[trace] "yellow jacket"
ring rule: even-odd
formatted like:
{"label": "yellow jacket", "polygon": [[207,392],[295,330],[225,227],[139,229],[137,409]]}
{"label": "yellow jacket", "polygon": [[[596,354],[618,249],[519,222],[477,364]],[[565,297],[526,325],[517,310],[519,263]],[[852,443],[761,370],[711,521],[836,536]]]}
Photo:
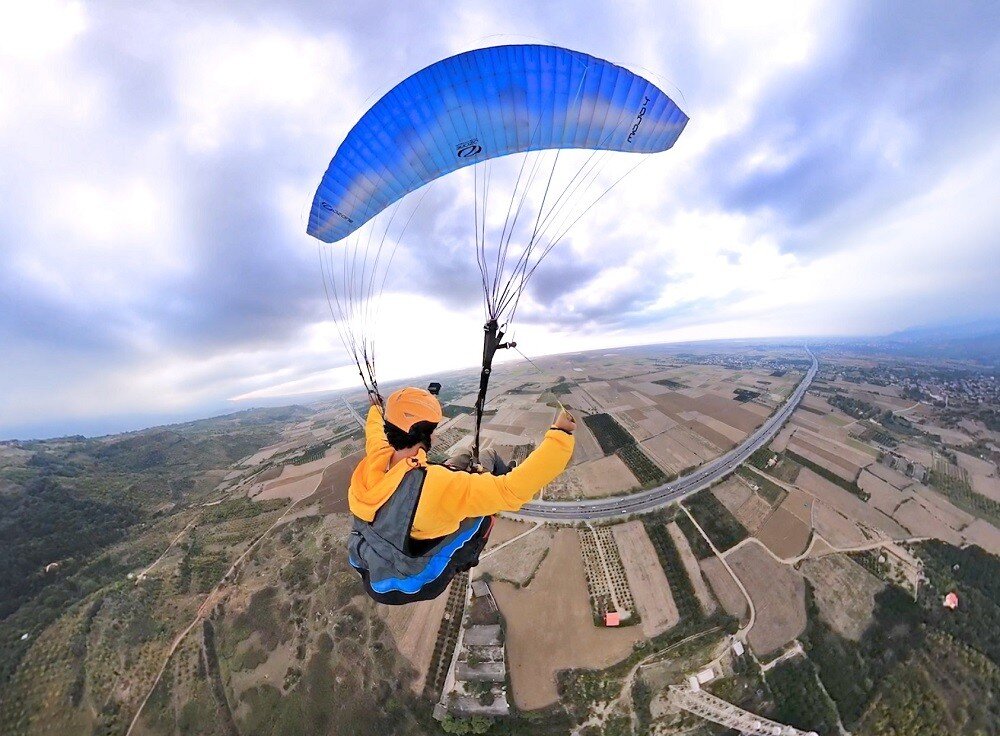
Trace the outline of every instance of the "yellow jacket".
{"label": "yellow jacket", "polygon": [[503,476],[456,471],[442,465],[429,464],[423,449],[414,457],[397,462],[392,468],[387,467],[394,451],[385,437],[382,415],[374,405],[369,411],[366,424],[366,454],[353,473],[349,490],[349,504],[352,514],[365,521],[372,522],[377,511],[396,489],[405,473],[414,467],[425,467],[427,472],[411,533],[414,539],[433,539],[455,532],[464,519],[519,509],[546,485],[564,471],[570,460],[574,449],[574,435],[555,429],[548,430],[542,443],[519,465]]}

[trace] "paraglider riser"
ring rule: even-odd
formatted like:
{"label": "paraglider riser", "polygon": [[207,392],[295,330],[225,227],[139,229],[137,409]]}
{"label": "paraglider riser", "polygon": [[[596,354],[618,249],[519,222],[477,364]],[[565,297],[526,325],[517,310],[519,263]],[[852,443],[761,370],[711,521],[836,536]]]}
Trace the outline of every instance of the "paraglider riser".
{"label": "paraglider riser", "polygon": [[516,348],[516,342],[500,343],[504,335],[496,319],[489,319],[484,326],[484,345],[478,397],[475,405],[476,411],[476,427],[472,452],[473,463],[478,465],[480,449],[480,433],[489,382],[492,370],[492,362],[497,349]]}

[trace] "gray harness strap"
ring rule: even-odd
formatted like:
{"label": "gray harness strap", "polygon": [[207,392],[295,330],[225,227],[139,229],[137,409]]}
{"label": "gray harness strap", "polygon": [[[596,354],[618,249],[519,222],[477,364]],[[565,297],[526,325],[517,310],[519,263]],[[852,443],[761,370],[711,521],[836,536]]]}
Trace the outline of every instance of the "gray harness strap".
{"label": "gray harness strap", "polygon": [[[352,540],[355,534],[360,535],[367,548],[362,558],[368,562],[369,574],[376,580],[388,577],[407,576],[417,573],[424,567],[421,556],[415,557],[410,554],[410,535],[427,470],[421,468],[414,468],[406,473],[399,485],[386,502],[379,508],[371,524],[354,517]],[[381,560],[387,564],[386,570],[379,569]]]}

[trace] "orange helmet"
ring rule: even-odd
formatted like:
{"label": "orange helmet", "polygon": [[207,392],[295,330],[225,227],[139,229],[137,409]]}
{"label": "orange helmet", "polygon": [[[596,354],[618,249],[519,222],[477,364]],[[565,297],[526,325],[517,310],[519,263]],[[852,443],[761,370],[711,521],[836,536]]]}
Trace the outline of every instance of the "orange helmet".
{"label": "orange helmet", "polygon": [[443,417],[442,410],[438,399],[426,390],[410,387],[394,391],[385,402],[385,420],[405,432],[409,432],[413,425],[418,422],[425,421],[436,424],[440,422]]}

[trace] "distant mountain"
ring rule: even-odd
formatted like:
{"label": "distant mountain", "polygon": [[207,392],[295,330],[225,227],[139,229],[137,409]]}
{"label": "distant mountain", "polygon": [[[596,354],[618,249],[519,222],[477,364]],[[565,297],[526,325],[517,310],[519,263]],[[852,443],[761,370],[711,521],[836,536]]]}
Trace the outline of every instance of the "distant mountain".
{"label": "distant mountain", "polygon": [[1000,364],[1000,318],[963,323],[954,323],[931,326],[914,327],[888,335],[885,341],[899,345],[900,352],[923,357],[945,357],[972,360],[986,364]]}
{"label": "distant mountain", "polygon": [[935,325],[927,325],[912,327],[886,335],[886,339],[901,342],[920,342],[963,341],[993,338],[1000,334],[1000,319],[990,319],[970,322],[950,323]]}
{"label": "distant mountain", "polygon": [[1000,319],[988,319],[969,322],[957,322],[912,327],[882,336],[820,340],[816,343],[848,348],[860,354],[888,354],[920,358],[949,359],[977,362],[987,366],[1000,366]]}

